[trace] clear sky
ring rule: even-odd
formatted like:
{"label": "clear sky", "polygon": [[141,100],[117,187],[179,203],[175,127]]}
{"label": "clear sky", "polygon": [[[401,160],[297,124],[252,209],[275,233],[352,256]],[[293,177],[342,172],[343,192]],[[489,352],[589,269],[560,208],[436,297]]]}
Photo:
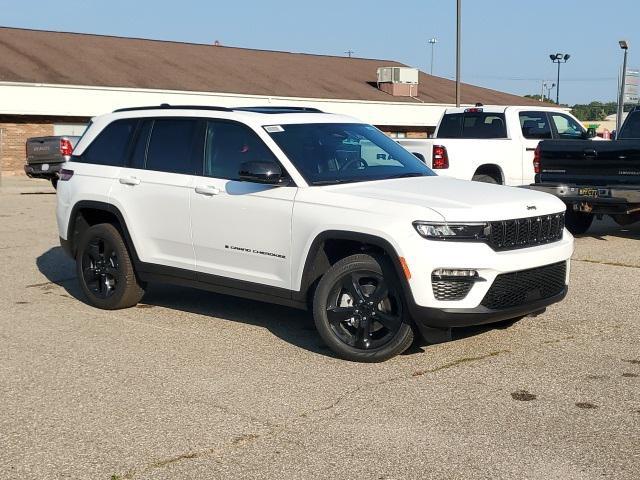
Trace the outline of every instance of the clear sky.
{"label": "clear sky", "polygon": [[[452,78],[455,70],[455,0],[324,0],[316,1],[294,0],[183,0],[177,1],[155,0],[0,0],[0,25],[6,26],[207,43],[218,40],[224,45],[344,56],[347,50],[354,50],[354,56],[396,60],[428,71],[431,51],[427,42],[430,37],[437,37],[434,74]],[[617,41],[624,37],[630,42],[629,67],[640,67],[640,54],[635,54],[635,49],[640,49],[640,0],[536,0],[463,0],[462,81],[519,94],[540,93],[542,79],[555,81],[556,69],[548,57],[549,53],[559,52],[572,54],[569,63],[562,65],[560,97],[562,103],[585,103],[592,100],[611,101],[616,97],[617,79],[622,57]]]}

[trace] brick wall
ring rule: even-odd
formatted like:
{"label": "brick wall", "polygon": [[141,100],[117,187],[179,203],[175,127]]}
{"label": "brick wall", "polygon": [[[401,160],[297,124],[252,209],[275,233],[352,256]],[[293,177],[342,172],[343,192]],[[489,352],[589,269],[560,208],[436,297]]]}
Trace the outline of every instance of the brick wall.
{"label": "brick wall", "polygon": [[55,117],[29,116],[0,116],[1,143],[0,146],[0,166],[2,175],[24,174],[23,167],[25,163],[25,145],[27,138],[41,136],[46,136],[53,135],[53,123],[79,123],[86,122],[87,118]]}

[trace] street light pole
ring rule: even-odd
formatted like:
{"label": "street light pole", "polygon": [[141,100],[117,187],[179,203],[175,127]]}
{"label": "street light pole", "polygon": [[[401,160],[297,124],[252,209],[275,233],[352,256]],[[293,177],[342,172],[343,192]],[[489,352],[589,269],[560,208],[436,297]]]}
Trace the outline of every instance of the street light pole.
{"label": "street light pole", "polygon": [[622,123],[622,119],[624,104],[624,97],[626,78],[627,63],[628,43],[626,40],[620,40],[619,43],[620,47],[624,52],[622,73],[621,77],[620,86],[619,96],[617,108],[616,123],[616,139],[618,138],[620,130]]}
{"label": "street light pole", "polygon": [[434,50],[435,44],[439,41],[434,37],[430,39],[429,38],[428,42],[431,46],[431,55],[430,70],[430,74],[433,75],[434,59]]}
{"label": "street light pole", "polygon": [[457,10],[456,39],[456,107],[460,107],[461,101],[460,69],[460,64],[461,60],[460,56],[461,46],[461,0],[457,0]]}
{"label": "street light pole", "polygon": [[557,53],[555,54],[550,54],[549,56],[553,63],[558,63],[557,71],[556,94],[556,104],[560,105],[559,104],[559,96],[560,74],[560,63],[566,63],[571,56],[568,54]]}

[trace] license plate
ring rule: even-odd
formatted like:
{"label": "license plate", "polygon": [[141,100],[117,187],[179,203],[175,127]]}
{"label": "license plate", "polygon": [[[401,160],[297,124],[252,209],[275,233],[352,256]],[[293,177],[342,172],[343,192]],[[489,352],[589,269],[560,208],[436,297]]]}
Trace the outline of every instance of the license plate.
{"label": "license plate", "polygon": [[44,171],[48,171],[50,166],[48,166],[50,165],[45,163],[41,165],[41,170]]}
{"label": "license plate", "polygon": [[597,197],[599,196],[597,188],[590,188],[587,187],[583,188],[579,188],[578,191],[579,195],[582,196],[593,197]]}

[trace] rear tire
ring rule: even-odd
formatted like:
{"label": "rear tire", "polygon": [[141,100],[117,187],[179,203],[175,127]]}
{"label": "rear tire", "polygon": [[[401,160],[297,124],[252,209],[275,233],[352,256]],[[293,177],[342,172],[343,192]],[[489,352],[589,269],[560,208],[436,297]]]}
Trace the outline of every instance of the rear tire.
{"label": "rear tire", "polygon": [[101,309],[112,310],[131,307],[137,304],[145,293],[142,285],[138,282],[128,250],[119,231],[114,225],[104,223],[89,227],[83,234],[79,240],[76,257],[76,270],[80,285],[88,300],[91,305]]}
{"label": "rear tire", "polygon": [[357,362],[382,362],[403,352],[413,343],[414,333],[400,284],[392,267],[385,258],[362,254],[356,254],[340,260],[329,269],[320,280],[314,296],[313,305],[314,320],[318,331],[325,344],[341,358]]}
{"label": "rear tire", "polygon": [[578,235],[586,233],[589,229],[594,219],[594,215],[590,213],[577,212],[569,209],[567,209],[565,219],[565,225],[568,230],[574,235]]}
{"label": "rear tire", "polygon": [[472,179],[472,181],[475,181],[483,183],[496,184],[500,184],[500,181],[494,177],[490,175],[482,174],[475,174]]}

